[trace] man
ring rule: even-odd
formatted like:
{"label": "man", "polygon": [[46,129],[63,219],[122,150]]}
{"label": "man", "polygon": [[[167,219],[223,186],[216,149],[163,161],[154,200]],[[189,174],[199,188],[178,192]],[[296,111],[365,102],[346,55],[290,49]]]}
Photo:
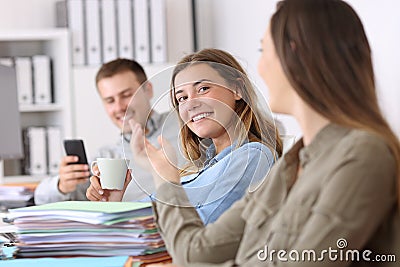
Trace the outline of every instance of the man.
{"label": "man", "polygon": [[[179,127],[178,121],[173,114],[167,113],[159,114],[151,109],[150,101],[153,96],[152,83],[146,82],[147,78],[142,66],[135,61],[126,59],[117,59],[102,65],[96,76],[96,85],[106,111],[109,117],[122,132],[122,136],[115,145],[102,147],[97,154],[98,157],[125,158],[130,159],[130,166],[134,179],[127,188],[127,193],[124,197],[123,201],[130,201],[142,199],[154,191],[153,180],[151,174],[146,172],[136,165],[129,147],[130,133],[130,128],[127,121],[132,118],[145,129],[146,137],[154,144],[158,144],[157,137],[161,134],[177,147]],[[77,156],[65,156],[60,163],[59,176],[49,178],[42,181],[35,190],[35,203],[40,204],[70,200],[86,200],[86,191],[90,184],[88,179],[90,175],[88,164],[70,164],[78,161]]]}

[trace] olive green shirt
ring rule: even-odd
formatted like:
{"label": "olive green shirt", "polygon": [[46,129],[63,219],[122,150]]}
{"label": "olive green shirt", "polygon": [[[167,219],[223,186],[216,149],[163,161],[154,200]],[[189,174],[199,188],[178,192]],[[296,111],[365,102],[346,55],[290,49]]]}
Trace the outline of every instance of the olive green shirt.
{"label": "olive green shirt", "polygon": [[[301,139],[274,166],[262,185],[254,192],[248,192],[245,197],[238,201],[215,222],[204,227],[194,208],[189,207],[188,200],[181,186],[164,183],[157,191],[157,198],[163,202],[154,202],[157,223],[174,262],[183,266],[370,266],[377,266],[376,255],[395,255],[397,262],[385,262],[383,266],[397,266],[400,259],[400,228],[399,211],[396,205],[397,197],[396,163],[388,147],[381,138],[361,130],[353,130],[330,124],[321,130],[306,148]],[[298,166],[301,166],[301,173],[297,176]]]}

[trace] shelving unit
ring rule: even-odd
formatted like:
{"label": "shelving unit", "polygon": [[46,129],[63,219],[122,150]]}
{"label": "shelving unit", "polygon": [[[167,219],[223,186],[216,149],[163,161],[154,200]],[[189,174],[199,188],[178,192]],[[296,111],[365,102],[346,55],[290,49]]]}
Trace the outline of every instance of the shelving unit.
{"label": "shelving unit", "polygon": [[[52,63],[53,75],[54,103],[43,105],[34,105],[36,104],[20,106],[21,118],[21,128],[32,126],[60,126],[63,137],[70,137],[74,136],[72,123],[73,123],[71,108],[71,68],[69,42],[69,32],[65,29],[31,29],[23,30],[4,31],[0,31],[0,57],[27,56],[39,55],[41,54],[50,56]],[[38,182],[47,175],[37,176],[21,175],[19,160],[0,160],[0,183],[20,183]]]}
{"label": "shelving unit", "polygon": [[54,104],[42,105],[44,104],[37,105],[31,104],[33,105],[24,105],[19,107],[20,112],[46,112],[57,111],[61,111],[63,110],[63,106],[59,104]]}
{"label": "shelving unit", "polygon": [[[55,103],[47,105],[28,105],[20,106],[21,124],[22,128],[30,126],[50,126],[57,125],[61,126],[62,138],[81,138],[85,140],[85,146],[89,157],[93,156],[99,147],[105,144],[112,144],[118,137],[118,129],[114,126],[105,112],[95,86],[94,79],[96,73],[100,66],[72,66],[71,45],[71,32],[67,29],[54,28],[54,20],[46,20],[55,10],[53,2],[40,1],[32,3],[25,4],[27,10],[31,9],[33,13],[28,12],[24,20],[7,16],[1,20],[0,31],[0,57],[27,56],[42,54],[48,55],[52,58]],[[192,35],[192,1],[172,0],[166,0],[167,18],[166,28],[167,38],[167,63],[145,64],[145,68],[149,78],[158,72],[170,66],[186,54],[192,52],[194,45]],[[0,160],[0,183],[11,183],[31,181],[40,181],[44,177],[21,176],[19,160]],[[156,101],[159,90],[163,90],[169,86],[169,79],[154,78],[155,90],[154,102]],[[19,9],[19,5],[12,2],[3,5],[6,10]],[[163,101],[157,102],[162,111],[169,106],[168,96]]]}

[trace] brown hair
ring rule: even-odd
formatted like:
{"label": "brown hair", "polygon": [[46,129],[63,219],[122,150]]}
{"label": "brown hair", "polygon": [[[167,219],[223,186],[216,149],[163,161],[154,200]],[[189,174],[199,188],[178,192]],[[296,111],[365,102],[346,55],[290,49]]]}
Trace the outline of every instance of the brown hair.
{"label": "brown hair", "polygon": [[[244,126],[245,131],[240,131],[237,146],[241,146],[245,140],[260,142],[269,147],[274,154],[275,150],[279,157],[282,153],[282,142],[279,136],[278,130],[274,126],[272,120],[267,118],[265,114],[258,108],[255,89],[245,73],[243,69],[233,56],[224,51],[216,49],[205,49],[196,53],[186,56],[178,63],[173,72],[171,82],[170,98],[173,106],[178,111],[178,102],[175,97],[175,79],[178,73],[191,65],[200,63],[207,64],[219,73],[228,84],[237,88],[242,98],[236,102],[235,111],[239,119],[238,123]],[[186,158],[190,160],[197,167],[201,166],[202,162],[196,164],[194,160],[201,159],[201,141],[196,134],[192,132],[184,122],[180,119],[181,128],[180,133],[181,142]]]}
{"label": "brown hair", "polygon": [[104,78],[108,78],[120,73],[128,71],[130,71],[134,73],[139,83],[142,84],[147,80],[147,77],[143,68],[139,63],[134,60],[127,59],[123,58],[118,58],[116,59],[103,64],[97,73],[96,78],[96,86],[100,80]]}
{"label": "brown hair", "polygon": [[[396,162],[400,162],[400,146],[399,141],[384,118],[378,106],[371,55],[371,50],[361,21],[353,9],[346,3],[340,0],[288,0],[277,3],[277,9],[270,22],[271,35],[279,58],[285,73],[294,89],[302,99],[320,114],[334,123],[352,128],[365,130],[383,138],[392,152]],[[400,180],[400,165],[397,165],[397,175]],[[400,202],[400,182],[399,183],[398,193]]]}

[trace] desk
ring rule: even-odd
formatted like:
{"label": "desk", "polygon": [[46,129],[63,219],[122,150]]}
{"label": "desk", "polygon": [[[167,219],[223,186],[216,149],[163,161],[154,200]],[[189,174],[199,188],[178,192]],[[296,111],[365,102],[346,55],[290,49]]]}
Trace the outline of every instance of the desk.
{"label": "desk", "polygon": [[5,183],[0,185],[3,186],[19,186],[26,187],[26,188],[31,190],[34,191],[38,185],[40,183],[38,182],[17,182],[13,183]]}

